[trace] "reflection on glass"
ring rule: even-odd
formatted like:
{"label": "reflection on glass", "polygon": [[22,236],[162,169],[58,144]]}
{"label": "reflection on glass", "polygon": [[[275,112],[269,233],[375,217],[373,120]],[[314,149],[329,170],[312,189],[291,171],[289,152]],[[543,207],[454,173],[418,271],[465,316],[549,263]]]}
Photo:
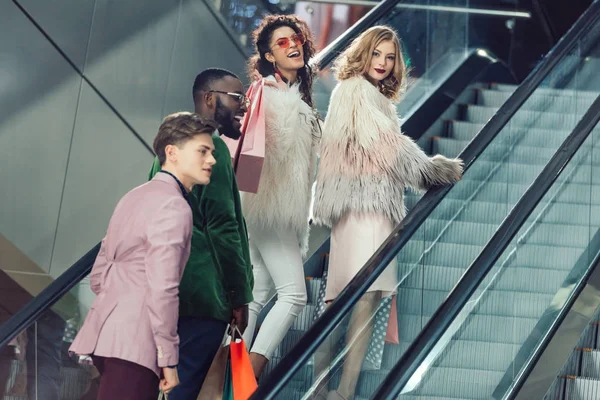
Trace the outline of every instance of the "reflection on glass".
{"label": "reflection on glass", "polygon": [[[75,355],[69,355],[68,350],[89,308],[84,302],[73,303],[74,295],[80,293],[79,285],[57,302],[55,306],[47,310],[30,326],[19,334],[6,346],[0,350],[0,393],[18,399],[25,398],[43,400],[95,400],[97,393],[98,375],[90,361]],[[83,294],[82,299],[87,298]]]}

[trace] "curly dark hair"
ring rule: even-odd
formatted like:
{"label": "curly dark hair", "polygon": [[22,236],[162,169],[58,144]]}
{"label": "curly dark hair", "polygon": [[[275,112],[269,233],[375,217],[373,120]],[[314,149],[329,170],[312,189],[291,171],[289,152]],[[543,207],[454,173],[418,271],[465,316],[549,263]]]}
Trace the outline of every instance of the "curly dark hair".
{"label": "curly dark hair", "polygon": [[271,51],[270,46],[273,33],[276,29],[283,27],[288,27],[294,30],[297,34],[301,34],[305,37],[306,41],[303,46],[304,60],[305,66],[297,72],[300,79],[300,92],[303,99],[309,106],[313,107],[312,90],[313,80],[316,74],[308,61],[315,55],[314,39],[313,35],[308,26],[303,20],[294,15],[269,15],[264,18],[258,27],[253,33],[253,39],[255,44],[256,52],[249,60],[248,65],[248,72],[251,78],[253,73],[256,69],[263,76],[273,75],[276,72],[274,67],[266,58],[265,54]]}

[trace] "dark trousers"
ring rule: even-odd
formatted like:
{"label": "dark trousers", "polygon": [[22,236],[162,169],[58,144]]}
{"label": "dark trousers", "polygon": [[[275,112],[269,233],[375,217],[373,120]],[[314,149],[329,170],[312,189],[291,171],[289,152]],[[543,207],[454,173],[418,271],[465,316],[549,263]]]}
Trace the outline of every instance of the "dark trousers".
{"label": "dark trousers", "polygon": [[178,332],[180,339],[178,372],[180,384],[171,391],[168,396],[169,400],[195,400],[198,396],[211,364],[222,341],[227,324],[224,322],[208,318],[180,317],[178,325]]}
{"label": "dark trousers", "polygon": [[101,376],[97,400],[157,400],[159,393],[159,377],[151,370],[138,364],[117,358],[108,358],[96,356],[92,356],[93,361]]}

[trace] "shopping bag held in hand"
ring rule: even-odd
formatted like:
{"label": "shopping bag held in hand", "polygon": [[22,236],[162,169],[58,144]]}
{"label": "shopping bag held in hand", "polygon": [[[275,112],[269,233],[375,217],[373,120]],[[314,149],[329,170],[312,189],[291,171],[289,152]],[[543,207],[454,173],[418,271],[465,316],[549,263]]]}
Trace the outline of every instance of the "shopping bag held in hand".
{"label": "shopping bag held in hand", "polygon": [[225,373],[225,378],[223,387],[223,391],[222,400],[234,400],[234,394],[232,384],[232,374],[231,367],[230,363],[227,363],[227,365]]}
{"label": "shopping bag held in hand", "polygon": [[234,400],[248,400],[257,388],[257,384],[246,346],[241,334],[238,328],[234,327],[233,337],[230,346],[230,361],[233,386]]}
{"label": "shopping bag held in hand", "polygon": [[398,314],[397,305],[396,295],[393,295],[388,323],[385,340],[386,343],[395,344],[399,344],[398,322],[397,315]]}
{"label": "shopping bag held in hand", "polygon": [[[212,362],[200,392],[196,400],[226,400],[230,399],[226,395],[227,388],[232,384],[227,379],[231,380],[231,375],[229,370],[229,332],[225,332],[222,342]],[[232,393],[230,400],[233,400]]]}
{"label": "shopping bag held in hand", "polygon": [[222,137],[231,152],[233,165],[239,190],[252,193],[257,193],[264,160],[265,150],[265,114],[263,98],[264,78],[259,81],[252,83],[246,94],[251,102],[250,108],[245,115],[242,124],[242,135],[239,140],[235,140],[228,138]]}

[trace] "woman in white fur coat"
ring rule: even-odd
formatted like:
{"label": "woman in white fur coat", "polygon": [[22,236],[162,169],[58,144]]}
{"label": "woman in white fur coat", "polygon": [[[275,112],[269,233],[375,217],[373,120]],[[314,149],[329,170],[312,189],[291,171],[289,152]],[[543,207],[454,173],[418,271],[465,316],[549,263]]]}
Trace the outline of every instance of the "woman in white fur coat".
{"label": "woman in white fur coat", "polygon": [[267,78],[262,98],[265,106],[266,130],[265,157],[257,194],[242,193],[242,203],[249,234],[250,253],[255,279],[253,294],[255,299],[249,306],[249,323],[243,338],[250,344],[254,333],[258,316],[267,302],[276,294],[278,300],[266,316],[250,350],[250,356],[256,377],[260,377],[269,359],[307,302],[307,297],[303,264],[303,256],[307,249],[309,211],[311,199],[311,188],[315,178],[316,155],[320,134],[311,96],[313,73],[307,61],[315,54],[311,36],[306,23],[291,15],[287,16],[267,16],[254,33],[257,54],[249,61],[249,72],[253,76],[257,73]]}
{"label": "woman in white fur coat", "polygon": [[[342,291],[405,216],[404,191],[407,187],[423,190],[432,186],[457,182],[462,176],[462,161],[438,156],[430,158],[409,138],[402,134],[400,124],[393,101],[398,100],[401,88],[405,82],[405,66],[397,34],[390,27],[376,26],[362,33],[336,61],[335,69],[339,83],[333,91],[323,131],[321,154],[315,193],[314,216],[316,222],[332,228],[326,300],[331,302]],[[352,399],[372,330],[372,316],[377,310],[381,297],[395,293],[398,282],[397,266],[394,261],[375,282],[364,297],[356,305],[350,320],[346,343],[354,341],[345,359],[341,381],[338,390],[328,393],[328,399]]]}

